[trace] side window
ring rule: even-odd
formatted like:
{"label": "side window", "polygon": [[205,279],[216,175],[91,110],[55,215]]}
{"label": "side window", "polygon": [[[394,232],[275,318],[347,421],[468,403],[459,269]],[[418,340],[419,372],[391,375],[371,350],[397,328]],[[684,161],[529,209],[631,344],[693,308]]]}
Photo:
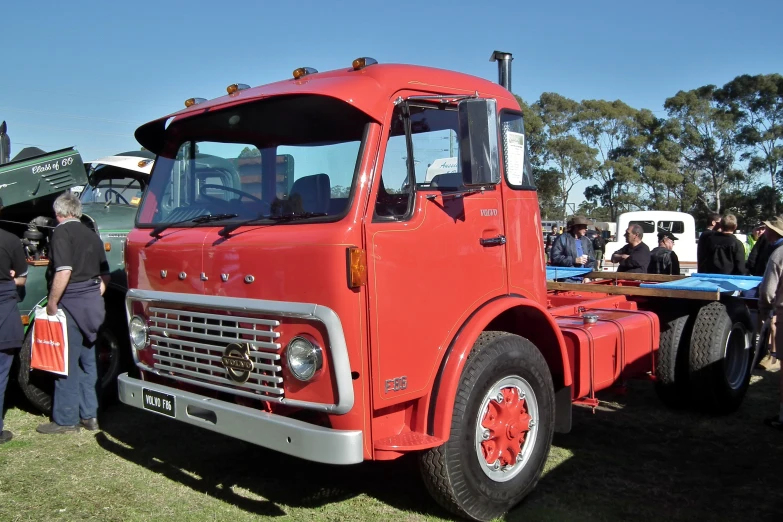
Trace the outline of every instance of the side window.
{"label": "side window", "polygon": [[[457,135],[458,121],[456,107],[420,104],[410,104],[407,108],[410,112],[411,138],[412,151],[409,152],[405,134],[405,120],[402,105],[398,105],[394,110],[375,208],[374,219],[404,219],[410,212],[415,190],[434,191],[444,191],[457,190],[462,187],[462,175],[459,169],[459,148]],[[411,166],[415,176],[413,187],[408,179]]]}
{"label": "side window", "polygon": [[501,132],[501,140],[503,151],[504,170],[507,182],[513,189],[535,190],[535,185],[532,173],[532,168],[527,150],[527,144],[525,138],[522,114],[502,111],[500,116]]}
{"label": "side window", "polygon": [[655,227],[655,221],[629,221],[629,225],[639,225],[643,228],[643,233],[648,234],[656,232]]}
{"label": "side window", "polygon": [[674,234],[681,234],[685,232],[684,222],[680,221],[658,221],[658,230],[661,231],[661,230],[668,231]]}

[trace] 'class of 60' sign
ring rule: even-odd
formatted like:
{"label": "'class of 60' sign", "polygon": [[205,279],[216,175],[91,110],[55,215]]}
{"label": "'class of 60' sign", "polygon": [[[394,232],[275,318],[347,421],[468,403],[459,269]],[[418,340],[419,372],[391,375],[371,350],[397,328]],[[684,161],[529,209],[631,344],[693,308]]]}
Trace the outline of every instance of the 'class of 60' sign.
{"label": "'class of 60' sign", "polygon": [[62,159],[58,161],[51,162],[43,165],[36,165],[32,167],[32,174],[37,174],[52,171],[59,171],[60,167],[64,168],[70,166],[73,162],[73,157],[68,157]]}

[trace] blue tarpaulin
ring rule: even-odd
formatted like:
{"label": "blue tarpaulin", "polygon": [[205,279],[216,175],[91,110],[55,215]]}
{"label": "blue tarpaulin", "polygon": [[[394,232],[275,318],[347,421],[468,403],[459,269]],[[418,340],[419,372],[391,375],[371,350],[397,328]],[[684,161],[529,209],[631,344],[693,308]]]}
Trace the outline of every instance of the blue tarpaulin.
{"label": "blue tarpaulin", "polygon": [[580,276],[594,270],[591,268],[563,267],[551,266],[547,266],[546,271],[546,279],[550,281],[558,279],[565,279]]}
{"label": "blue tarpaulin", "polygon": [[659,283],[644,283],[640,284],[640,288],[661,288],[673,290],[684,290],[729,293],[737,293],[754,289],[760,284],[762,277],[754,276],[711,274],[697,273],[683,279],[674,281]]}
{"label": "blue tarpaulin", "polygon": [[[640,288],[659,288],[673,290],[681,290],[728,293],[737,295],[743,292],[748,296],[756,293],[747,291],[754,290],[760,283],[763,277],[753,276],[747,276],[697,273],[679,280],[660,283],[641,283]],[[546,273],[546,279],[550,281],[567,279],[581,276],[593,270],[589,268],[563,267],[547,266]]]}

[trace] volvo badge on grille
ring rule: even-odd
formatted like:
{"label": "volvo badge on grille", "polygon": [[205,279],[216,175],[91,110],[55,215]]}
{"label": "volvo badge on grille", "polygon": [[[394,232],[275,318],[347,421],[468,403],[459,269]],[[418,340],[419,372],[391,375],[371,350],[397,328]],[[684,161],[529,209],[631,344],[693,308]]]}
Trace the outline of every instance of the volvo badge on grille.
{"label": "volvo badge on grille", "polygon": [[238,383],[244,383],[248,380],[253,369],[253,363],[249,355],[249,345],[233,343],[226,347],[224,354],[222,358],[222,363],[226,370],[228,378]]}

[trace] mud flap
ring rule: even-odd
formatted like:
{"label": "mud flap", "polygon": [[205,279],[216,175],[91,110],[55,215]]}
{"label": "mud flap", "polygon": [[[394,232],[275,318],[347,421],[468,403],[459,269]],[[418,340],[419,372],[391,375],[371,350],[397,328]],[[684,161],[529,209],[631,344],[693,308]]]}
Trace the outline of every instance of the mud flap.
{"label": "mud flap", "polygon": [[571,386],[567,386],[558,390],[555,394],[555,422],[554,431],[557,433],[569,433],[572,425],[572,405]]}

